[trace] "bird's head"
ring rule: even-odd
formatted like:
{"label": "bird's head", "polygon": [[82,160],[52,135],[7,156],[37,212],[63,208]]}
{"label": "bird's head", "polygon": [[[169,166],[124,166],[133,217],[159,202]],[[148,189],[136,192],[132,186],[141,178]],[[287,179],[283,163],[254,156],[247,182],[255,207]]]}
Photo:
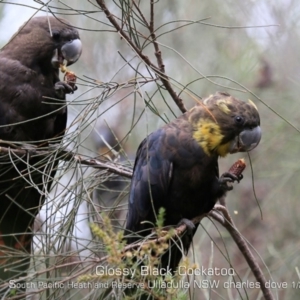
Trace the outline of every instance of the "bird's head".
{"label": "bird's head", "polygon": [[[76,62],[79,58],[82,52],[82,45],[78,32],[74,28],[70,27],[63,27],[59,26],[55,27],[52,30],[52,37],[55,43],[56,47],[53,53],[52,62],[53,67],[58,68],[66,62],[67,67],[68,66]],[[69,24],[64,20],[59,20],[59,22],[63,22],[65,24]],[[57,24],[60,25],[62,24]]]}
{"label": "bird's head", "polygon": [[220,156],[225,156],[229,153],[244,152],[252,151],[259,143],[261,138],[260,117],[256,106],[251,100],[245,102],[235,98],[226,93],[219,93],[219,92],[203,100],[201,104],[191,109],[190,112],[189,119],[193,127],[193,137],[205,151],[209,155],[216,153]]}
{"label": "bird's head", "polygon": [[82,52],[82,44],[80,40],[78,31],[70,25],[70,23],[66,20],[50,16],[42,16],[33,18],[20,27],[20,29],[2,49],[5,53],[5,56],[19,61],[24,65],[33,69],[40,68],[42,65],[45,69],[51,67],[57,69],[63,64],[70,65],[76,62],[79,58]]}

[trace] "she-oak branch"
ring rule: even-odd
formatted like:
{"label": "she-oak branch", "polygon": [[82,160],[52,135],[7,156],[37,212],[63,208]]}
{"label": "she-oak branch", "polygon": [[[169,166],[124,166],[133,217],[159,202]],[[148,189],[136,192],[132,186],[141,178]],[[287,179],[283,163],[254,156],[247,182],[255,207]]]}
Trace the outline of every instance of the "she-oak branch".
{"label": "she-oak branch", "polygon": [[[237,245],[245,258],[257,281],[260,282],[262,292],[266,300],[272,300],[274,299],[270,289],[266,288],[266,280],[255,258],[252,254],[247,244],[235,226],[226,207],[225,206],[216,204],[213,210],[206,215],[202,215],[190,220],[195,224],[199,223],[205,216],[210,217],[218,222],[228,230]],[[106,170],[111,173],[129,178],[132,178],[132,170],[122,166],[118,166],[113,163],[93,158],[86,158],[71,151],[64,150],[60,151],[58,150],[56,156],[65,161],[74,161],[83,165]],[[44,156],[54,155],[53,150],[45,151],[47,150],[27,149],[17,148],[13,149],[6,147],[0,147],[0,154],[13,154],[17,156],[33,156],[37,155]],[[240,168],[241,160],[239,160],[228,170],[236,175],[241,174],[245,167]],[[184,223],[175,229],[178,236],[182,235],[186,231],[187,227]],[[139,244],[133,244],[125,247],[124,251],[137,247]]]}
{"label": "she-oak branch", "polygon": [[[122,28],[118,23],[115,17],[111,13],[108,9],[106,5],[104,0],[97,0],[98,4],[117,31],[126,41],[130,46],[136,53],[157,75],[160,79],[164,86],[178,107],[181,111],[183,113],[187,111],[181,98],[177,94],[173,88],[170,82],[169,78],[164,72],[164,64],[162,58],[161,51],[160,51],[156,42],[156,38],[155,34],[151,25],[148,26],[150,33],[155,49],[155,53],[160,67],[157,67],[149,58],[149,57],[143,54],[142,50],[137,47],[128,35]],[[151,0],[152,6],[154,5]]]}

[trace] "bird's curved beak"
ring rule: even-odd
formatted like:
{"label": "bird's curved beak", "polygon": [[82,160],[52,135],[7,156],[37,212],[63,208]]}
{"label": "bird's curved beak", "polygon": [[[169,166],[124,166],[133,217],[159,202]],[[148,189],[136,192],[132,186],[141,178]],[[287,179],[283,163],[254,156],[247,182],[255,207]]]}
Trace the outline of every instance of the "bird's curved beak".
{"label": "bird's curved beak", "polygon": [[64,65],[64,61],[66,61],[66,65],[68,66],[76,62],[79,58],[82,52],[82,44],[80,40],[79,39],[75,39],[66,43],[59,49],[54,50],[53,56],[52,59],[52,64],[54,68],[58,68],[61,66],[59,65]]}
{"label": "bird's curved beak", "polygon": [[62,46],[61,51],[63,57],[67,62],[67,66],[68,66],[76,62],[79,58],[82,52],[82,44],[80,40],[78,38],[67,43]]}
{"label": "bird's curved beak", "polygon": [[246,129],[239,134],[232,142],[230,146],[230,153],[243,152],[247,152],[253,150],[259,143],[261,139],[261,130],[260,125],[256,127],[251,129]]}

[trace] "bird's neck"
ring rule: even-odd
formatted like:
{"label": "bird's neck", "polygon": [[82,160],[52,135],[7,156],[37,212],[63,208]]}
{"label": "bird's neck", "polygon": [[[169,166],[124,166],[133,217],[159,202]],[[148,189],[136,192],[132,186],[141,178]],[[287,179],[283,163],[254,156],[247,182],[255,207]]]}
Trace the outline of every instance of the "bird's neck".
{"label": "bird's neck", "polygon": [[193,124],[193,137],[207,155],[211,156],[213,153],[217,153],[218,155],[222,157],[226,156],[229,152],[229,143],[222,144],[224,136],[221,132],[220,127],[216,122],[210,119],[206,118],[202,118],[198,120],[198,122]]}

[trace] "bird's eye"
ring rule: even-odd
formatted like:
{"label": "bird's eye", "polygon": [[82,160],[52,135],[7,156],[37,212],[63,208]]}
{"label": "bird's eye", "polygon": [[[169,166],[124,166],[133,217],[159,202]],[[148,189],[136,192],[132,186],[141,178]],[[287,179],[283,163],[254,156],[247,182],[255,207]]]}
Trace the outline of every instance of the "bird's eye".
{"label": "bird's eye", "polygon": [[243,117],[239,116],[235,116],[235,122],[238,124],[242,124],[243,122]]}

